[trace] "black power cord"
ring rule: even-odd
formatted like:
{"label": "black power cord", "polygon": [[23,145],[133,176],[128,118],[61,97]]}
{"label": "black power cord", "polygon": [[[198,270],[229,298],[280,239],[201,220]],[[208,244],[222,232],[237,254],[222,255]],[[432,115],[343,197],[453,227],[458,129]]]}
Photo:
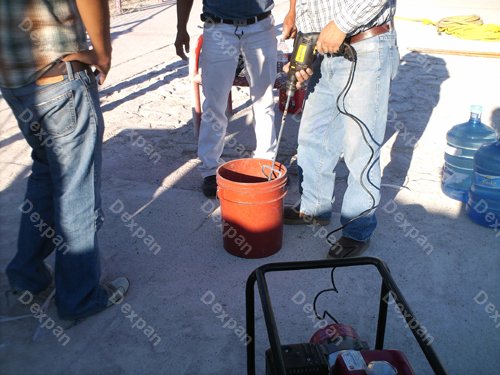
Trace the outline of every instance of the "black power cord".
{"label": "black power cord", "polygon": [[[360,178],[360,182],[362,187],[370,197],[372,201],[372,206],[347,222],[343,225],[329,232],[326,237],[328,242],[332,245],[334,244],[329,237],[333,234],[343,229],[353,221],[365,216],[378,207],[375,203],[375,198],[363,182],[363,176],[367,170],[367,181],[377,190],[381,189],[371,181],[369,174],[374,165],[379,159],[378,157],[374,159],[375,151],[368,139],[368,136],[378,148],[382,145],[376,141],[367,125],[363,121],[353,114],[349,113],[345,107],[345,99],[352,85],[357,64],[357,54],[355,49],[349,44],[343,43],[339,51],[335,56],[342,56],[351,62],[351,67],[348,79],[343,89],[337,97],[336,104],[339,113],[348,117],[354,121],[360,129],[363,139],[370,150],[371,154],[369,159],[362,171]],[[330,276],[332,287],[324,289],[318,292],[314,298],[313,303],[313,308],[316,318],[322,320],[327,317],[331,319],[334,323],[338,324],[338,320],[325,309],[322,315],[318,314],[317,309],[317,300],[323,293],[332,292],[339,293],[335,284],[334,275],[335,267],[333,267]]]}
{"label": "black power cord", "polygon": [[345,99],[352,86],[357,64],[357,53],[353,46],[344,42],[335,56],[342,56],[351,62],[351,67],[348,79],[345,86],[338,96],[336,101],[336,105],[339,112],[353,120],[360,129],[363,139],[370,150],[371,154],[369,159],[362,171],[360,178],[360,184],[370,197],[372,202],[372,206],[358,215],[351,219],[346,223],[328,233],[326,238],[330,245],[335,245],[329,238],[335,233],[341,230],[354,221],[369,214],[371,212],[379,206],[375,204],[375,197],[366,186],[363,181],[363,176],[368,169],[367,178],[368,182],[377,190],[381,189],[372,182],[369,175],[372,168],[379,159],[378,157],[374,159],[375,153],[374,149],[368,140],[367,133],[369,137],[378,148],[382,145],[374,139],[373,135],[368,127],[363,121],[353,114],[349,113],[345,107]]}
{"label": "black power cord", "polygon": [[321,317],[318,313],[316,305],[318,299],[321,294],[328,292],[333,292],[338,293],[338,289],[336,287],[334,279],[334,272],[336,268],[334,266],[331,271],[331,275],[330,275],[332,286],[331,288],[327,288],[318,292],[314,298],[313,304],[313,308],[315,315],[318,320],[324,320],[328,316],[333,322],[337,324],[339,323],[337,319],[326,310],[325,309]]}

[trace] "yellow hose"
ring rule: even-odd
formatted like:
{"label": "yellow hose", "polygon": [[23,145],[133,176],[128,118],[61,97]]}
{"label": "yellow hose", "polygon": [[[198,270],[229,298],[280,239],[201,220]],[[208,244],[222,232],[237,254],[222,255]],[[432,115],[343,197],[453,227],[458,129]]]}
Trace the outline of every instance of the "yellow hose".
{"label": "yellow hose", "polygon": [[414,18],[396,17],[397,19],[417,22],[421,22],[425,25],[435,25],[438,33],[444,33],[455,36],[462,39],[472,40],[493,41],[500,41],[500,25],[492,24],[484,24],[480,16],[476,15],[470,15],[466,16],[454,16],[443,18],[437,22],[424,18],[418,19]]}

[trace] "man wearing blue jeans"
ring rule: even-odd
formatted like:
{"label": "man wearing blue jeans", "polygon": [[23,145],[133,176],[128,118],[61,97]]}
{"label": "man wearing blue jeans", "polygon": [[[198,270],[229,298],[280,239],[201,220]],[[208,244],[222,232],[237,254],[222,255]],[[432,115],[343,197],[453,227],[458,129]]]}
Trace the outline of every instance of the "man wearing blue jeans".
{"label": "man wearing blue jeans", "polygon": [[[313,224],[326,225],[330,222],[335,179],[334,169],[342,153],[349,171],[348,186],[344,196],[341,212],[342,236],[330,249],[328,257],[339,258],[361,255],[368,247],[370,238],[376,226],[375,207],[379,204],[381,175],[379,159],[380,148],[384,138],[387,116],[390,82],[397,72],[399,57],[392,20],[395,12],[395,0],[338,0],[334,1],[312,0],[291,0],[290,10],[285,19],[283,32],[285,37],[292,35],[298,30],[305,33],[315,32],[320,33],[317,43],[317,52],[323,55],[320,68],[313,72],[309,69],[296,73],[300,83],[312,76],[309,95],[305,105],[299,132],[297,160],[300,172],[301,207],[285,207],[284,224]],[[353,47],[357,55],[352,84],[345,97],[343,91],[347,86],[354,63],[341,56],[335,56],[344,41]]]}
{"label": "man wearing blue jeans", "polygon": [[[64,319],[77,320],[101,311],[123,297],[130,284],[124,276],[109,283],[100,283],[100,270],[97,232],[103,220],[100,195],[101,151],[104,126],[99,100],[96,80],[90,67],[94,66],[100,74],[99,83],[103,82],[109,70],[111,61],[111,47],[109,25],[109,10],[107,0],[7,0],[0,3],[0,87],[2,94],[14,113],[21,131],[32,150],[33,165],[24,202],[18,207],[22,213],[17,252],[6,271],[11,287],[7,294],[9,302],[29,301],[52,285],[52,275],[43,260],[56,251],[55,273],[56,303],[60,317]],[[88,49],[85,30],[89,33],[93,49]]]}
{"label": "man wearing blue jeans", "polygon": [[[199,170],[203,178],[202,190],[206,197],[215,197],[217,188],[215,175],[217,168],[223,161],[221,160],[228,121],[226,114],[227,100],[234,78],[239,56],[243,56],[250,89],[253,113],[253,121],[256,139],[256,148],[251,156],[258,158],[272,159],[276,148],[276,138],[274,126],[274,109],[273,86],[276,78],[277,44],[274,28],[274,19],[270,11],[274,5],[273,0],[251,0],[247,1],[221,0],[204,0],[201,19],[204,23],[201,59],[202,88],[205,98],[203,103],[198,145],[198,156],[201,162]],[[179,0],[177,4],[178,30],[175,44],[177,55],[185,59],[184,50],[188,51],[190,38],[186,28],[193,0]]]}

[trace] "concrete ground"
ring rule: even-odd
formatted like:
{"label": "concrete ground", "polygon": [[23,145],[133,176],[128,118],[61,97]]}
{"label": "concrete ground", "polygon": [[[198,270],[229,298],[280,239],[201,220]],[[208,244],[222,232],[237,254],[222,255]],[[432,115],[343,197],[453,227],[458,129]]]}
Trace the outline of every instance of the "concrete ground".
{"label": "concrete ground", "polygon": [[[208,200],[201,194],[191,116],[190,87],[187,64],[175,57],[175,1],[170,1],[112,18],[114,54],[112,70],[100,93],[106,124],[102,189],[106,221],[99,235],[104,277],[128,276],[132,284],[124,302],[61,332],[54,305],[49,308],[47,319],[54,319],[54,327],[41,328],[33,341],[37,320],[32,318],[0,324],[0,375],[35,374],[233,374],[245,372],[245,280],[253,269],[268,262],[323,259],[329,247],[322,232],[306,227],[285,227],[282,251],[268,258],[252,260],[233,257],[224,250],[218,220],[217,200]],[[500,365],[500,272],[500,231],[477,226],[467,218],[463,205],[445,196],[439,188],[446,133],[453,125],[468,119],[470,104],[483,104],[483,122],[500,126],[500,105],[498,101],[500,74],[498,59],[412,53],[407,47],[445,48],[499,52],[500,43],[472,42],[437,34],[431,26],[397,20],[401,62],[397,78],[393,81],[386,141],[382,149],[383,185],[378,227],[367,255],[378,257],[385,261],[449,374],[496,374]],[[29,151],[4,100],[0,98],[1,156],[0,266],[3,270],[15,252],[20,207],[30,166]],[[319,325],[303,309],[319,291],[329,287],[329,270],[280,274],[270,277],[271,295],[283,343],[306,342]],[[379,280],[373,269],[337,270],[336,283],[340,293],[319,299],[320,309],[327,309],[341,321],[352,325],[372,346],[374,341]],[[432,2],[433,7],[399,1],[398,16],[437,19],[444,16],[477,13],[491,23],[500,24],[499,6],[490,1],[461,3],[460,9],[448,1]],[[231,121],[224,158],[238,158],[241,147],[250,151],[255,144],[250,125],[252,116],[246,89],[233,88],[234,114]],[[386,345],[405,351],[417,374],[433,373],[400,314],[390,307]],[[288,163],[295,153],[300,116],[289,116],[279,159]],[[268,346],[261,311],[257,307],[257,373],[264,374],[264,351]],[[138,226],[143,228],[151,242],[134,236],[120,214],[130,212]],[[198,35],[200,2],[195,3],[190,23],[191,37]],[[278,0],[274,12],[277,26],[281,25],[288,1]],[[295,173],[291,167],[288,203],[298,199]],[[339,196],[345,188],[346,169],[340,164],[337,179]],[[337,197],[330,231],[338,225],[341,196]],[[5,274],[0,275],[0,291],[9,288]]]}

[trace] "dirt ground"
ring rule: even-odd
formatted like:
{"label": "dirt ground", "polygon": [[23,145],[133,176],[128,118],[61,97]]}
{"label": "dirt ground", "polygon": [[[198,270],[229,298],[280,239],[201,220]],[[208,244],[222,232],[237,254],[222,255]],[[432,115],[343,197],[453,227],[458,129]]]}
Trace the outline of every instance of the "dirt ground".
{"label": "dirt ground", "polygon": [[[173,1],[172,0],[109,0],[110,9],[111,15],[116,16],[116,15],[129,13],[142,10],[145,8],[155,5],[161,4],[165,4]],[[120,6],[121,8],[121,13],[120,10]],[[173,2],[175,3],[175,0]]]}

